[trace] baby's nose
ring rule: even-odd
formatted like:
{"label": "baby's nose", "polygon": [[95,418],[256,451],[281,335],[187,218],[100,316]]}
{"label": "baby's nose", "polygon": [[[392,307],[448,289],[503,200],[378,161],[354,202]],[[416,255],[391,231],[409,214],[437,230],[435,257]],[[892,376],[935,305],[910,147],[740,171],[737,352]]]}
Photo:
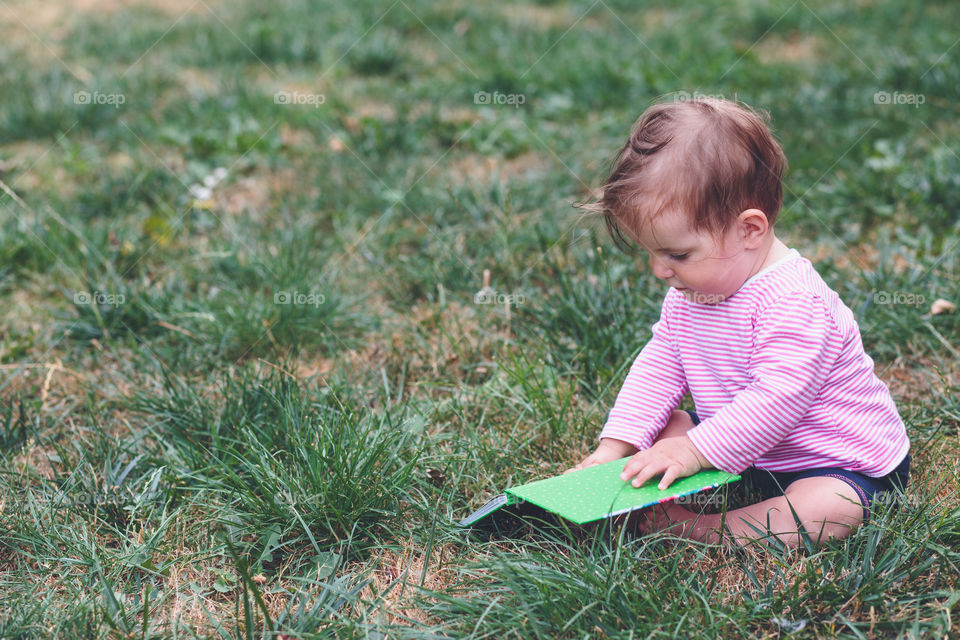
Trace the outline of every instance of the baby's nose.
{"label": "baby's nose", "polygon": [[656,277],[664,280],[673,276],[673,271],[665,265],[663,261],[651,256],[650,261],[651,269]]}

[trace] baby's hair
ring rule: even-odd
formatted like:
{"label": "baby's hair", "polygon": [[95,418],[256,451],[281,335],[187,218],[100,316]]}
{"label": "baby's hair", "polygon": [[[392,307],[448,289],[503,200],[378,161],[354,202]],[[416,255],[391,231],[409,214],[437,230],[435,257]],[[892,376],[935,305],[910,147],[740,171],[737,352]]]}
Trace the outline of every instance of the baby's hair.
{"label": "baby's hair", "polygon": [[754,208],[763,211],[772,227],[782,205],[782,178],[787,166],[785,155],[767,125],[768,114],[731,101],[709,98],[657,103],[647,109],[634,125],[630,137],[612,161],[612,169],[596,202],[579,206],[603,215],[606,226],[617,247],[628,254],[637,250],[624,233],[624,229],[635,230],[643,223],[668,210],[679,211],[689,216],[694,230],[722,234],[743,210]]}

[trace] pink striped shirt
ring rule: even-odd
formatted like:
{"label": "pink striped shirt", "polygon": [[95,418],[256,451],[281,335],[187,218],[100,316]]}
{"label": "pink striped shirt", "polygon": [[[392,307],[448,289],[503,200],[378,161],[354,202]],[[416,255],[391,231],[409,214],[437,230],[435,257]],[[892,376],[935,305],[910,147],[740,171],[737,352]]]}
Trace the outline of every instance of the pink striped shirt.
{"label": "pink striped shirt", "polygon": [[702,422],[687,434],[713,467],[737,474],[749,466],[775,471],[792,471],[835,466],[878,478],[893,470],[909,450],[909,438],[887,387],[874,373],[874,363],[864,350],[853,313],[826,284],[809,262],[793,249],[788,256],[749,279],[736,293],[715,306],[687,301],[684,295],[671,287],[665,298],[659,321],[652,326],[653,336],[633,363],[600,436],[624,440],[642,450],[648,448],[689,391]]}

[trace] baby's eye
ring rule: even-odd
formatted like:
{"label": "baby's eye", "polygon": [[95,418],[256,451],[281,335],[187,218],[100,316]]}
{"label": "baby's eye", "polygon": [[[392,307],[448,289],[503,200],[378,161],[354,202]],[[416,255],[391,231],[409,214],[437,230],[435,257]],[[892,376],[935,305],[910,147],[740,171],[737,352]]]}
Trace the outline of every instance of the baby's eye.
{"label": "baby's eye", "polygon": [[689,255],[689,253],[684,253],[680,254],[670,254],[669,257],[674,260],[681,261],[685,260]]}

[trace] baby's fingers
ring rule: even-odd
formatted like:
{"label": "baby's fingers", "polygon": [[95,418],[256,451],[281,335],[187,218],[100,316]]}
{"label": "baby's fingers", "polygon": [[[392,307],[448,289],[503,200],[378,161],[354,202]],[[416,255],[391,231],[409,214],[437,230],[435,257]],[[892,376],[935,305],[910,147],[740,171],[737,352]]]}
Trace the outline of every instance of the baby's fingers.
{"label": "baby's fingers", "polygon": [[635,487],[640,487],[647,481],[662,471],[657,464],[644,458],[639,458],[635,457],[628,461],[621,475],[621,480],[628,481],[633,477],[632,484]]}
{"label": "baby's fingers", "polygon": [[661,480],[658,485],[658,489],[662,491],[665,490],[679,477],[681,469],[679,465],[669,465],[664,472]]}

